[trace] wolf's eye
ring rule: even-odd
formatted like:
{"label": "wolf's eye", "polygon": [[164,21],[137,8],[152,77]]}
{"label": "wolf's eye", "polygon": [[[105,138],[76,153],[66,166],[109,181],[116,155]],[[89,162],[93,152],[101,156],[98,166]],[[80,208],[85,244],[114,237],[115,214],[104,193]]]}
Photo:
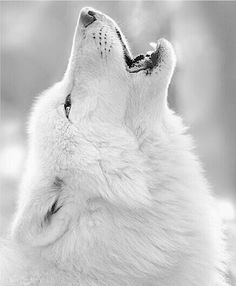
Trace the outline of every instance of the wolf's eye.
{"label": "wolf's eye", "polygon": [[71,94],[67,95],[67,96],[65,100],[64,106],[65,112],[66,117],[69,118],[69,115],[71,107]]}

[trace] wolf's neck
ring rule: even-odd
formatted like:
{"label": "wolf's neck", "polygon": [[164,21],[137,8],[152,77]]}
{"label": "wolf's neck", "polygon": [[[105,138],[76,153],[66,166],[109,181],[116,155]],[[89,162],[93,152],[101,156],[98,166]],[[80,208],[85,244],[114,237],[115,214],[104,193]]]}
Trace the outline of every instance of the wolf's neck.
{"label": "wolf's neck", "polygon": [[157,126],[157,131],[144,134],[144,137],[140,136],[139,140],[140,150],[147,156],[147,160],[152,167],[152,174],[156,179],[156,183],[161,185],[170,180],[175,180],[178,184],[191,189],[206,189],[206,181],[202,173],[203,173],[201,165],[197,157],[194,153],[194,143],[191,135],[186,134],[186,128],[182,123],[182,119],[170,112],[167,118],[163,121],[161,126]]}

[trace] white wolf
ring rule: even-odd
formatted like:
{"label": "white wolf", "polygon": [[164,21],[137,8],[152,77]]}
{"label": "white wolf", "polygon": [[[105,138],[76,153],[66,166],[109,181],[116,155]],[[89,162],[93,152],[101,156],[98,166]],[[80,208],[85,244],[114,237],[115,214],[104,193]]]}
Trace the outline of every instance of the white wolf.
{"label": "white wolf", "polygon": [[191,138],[186,135],[180,119],[167,106],[167,90],[175,65],[175,55],[171,44],[163,39],[159,40],[153,52],[133,58],[124,37],[116,23],[109,17],[91,8],[84,8],[81,12],[76,29],[69,64],[63,80],[41,95],[36,103],[31,116],[29,132],[29,156],[19,198],[18,209],[12,229],[12,238],[1,245],[1,285],[33,285],[130,286],[226,286],[223,276],[223,262],[224,255],[220,222],[214,210],[214,202],[198,161],[192,150]]}

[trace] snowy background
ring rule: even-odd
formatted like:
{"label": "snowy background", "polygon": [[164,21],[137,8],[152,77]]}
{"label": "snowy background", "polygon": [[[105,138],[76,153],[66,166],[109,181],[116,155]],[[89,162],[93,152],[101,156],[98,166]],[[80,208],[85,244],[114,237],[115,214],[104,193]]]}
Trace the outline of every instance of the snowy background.
{"label": "snowy background", "polygon": [[219,211],[227,224],[228,246],[231,257],[231,278],[236,286],[236,229],[235,225],[236,191],[236,150],[235,146],[236,132],[236,41],[235,33],[236,27],[236,2],[188,2],[183,1],[167,2],[126,1],[46,2],[34,2],[8,1],[1,3],[1,15],[0,19],[1,33],[1,133],[0,166],[1,185],[0,194],[0,236],[6,235],[8,227],[15,209],[19,182],[23,169],[26,150],[26,124],[30,109],[35,96],[61,78],[65,70],[72,42],[73,34],[79,12],[83,6],[91,6],[108,14],[117,21],[129,41],[133,54],[145,52],[150,49],[148,43],[155,41],[161,37],[167,38],[174,44],[178,59],[177,68],[169,91],[169,103],[184,119],[195,139],[198,153],[203,163],[208,178],[219,201]]}

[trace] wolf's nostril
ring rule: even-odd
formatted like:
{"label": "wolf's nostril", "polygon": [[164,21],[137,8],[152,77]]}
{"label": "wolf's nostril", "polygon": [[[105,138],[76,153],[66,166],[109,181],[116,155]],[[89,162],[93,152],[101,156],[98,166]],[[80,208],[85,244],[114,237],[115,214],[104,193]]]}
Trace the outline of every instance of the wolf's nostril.
{"label": "wolf's nostril", "polygon": [[94,11],[90,10],[89,9],[88,13],[90,16],[94,16],[95,18],[96,13]]}
{"label": "wolf's nostril", "polygon": [[81,22],[84,26],[85,27],[89,26],[91,24],[96,20],[95,16],[95,12],[94,12],[90,10],[88,11],[82,11],[80,16],[80,20]]}

